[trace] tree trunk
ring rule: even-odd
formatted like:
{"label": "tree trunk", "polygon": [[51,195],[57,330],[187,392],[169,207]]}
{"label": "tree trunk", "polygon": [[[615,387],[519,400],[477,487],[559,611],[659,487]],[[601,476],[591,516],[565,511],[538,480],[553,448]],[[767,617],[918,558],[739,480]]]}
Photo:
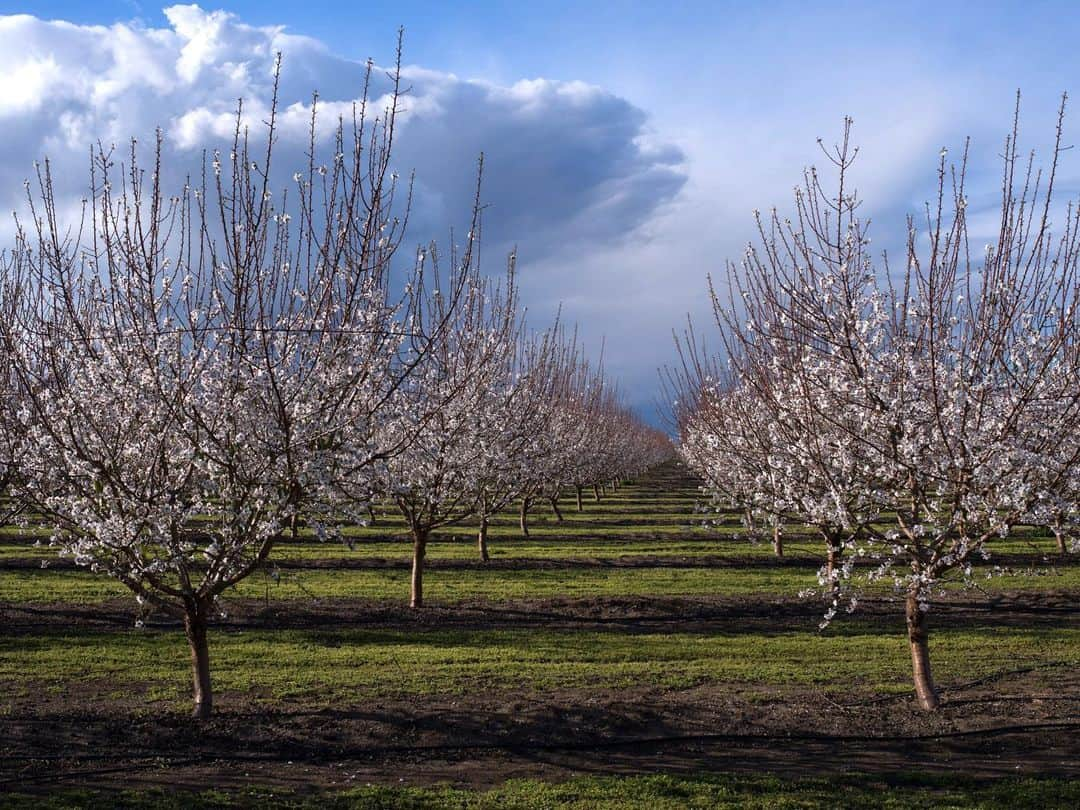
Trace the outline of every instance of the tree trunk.
{"label": "tree trunk", "polygon": [[841,560],[843,549],[841,544],[830,538],[827,541],[827,554],[826,571],[829,582],[827,598],[832,601],[838,598],[840,590],[840,584],[838,576],[839,569],[841,568]]}
{"label": "tree trunk", "polygon": [[212,691],[207,636],[207,618],[205,609],[200,605],[188,606],[184,619],[185,633],[190,646],[193,681],[193,698],[194,706],[192,717],[202,720],[209,718],[212,712]]}
{"label": "tree trunk", "polygon": [[582,490],[584,489],[580,486],[575,486],[576,494],[576,507],[578,512],[583,511]]}
{"label": "tree trunk", "polygon": [[527,497],[524,497],[521,502],[520,511],[520,518],[519,522],[522,535],[525,539],[529,537],[528,518],[528,513],[531,503],[531,498]]}
{"label": "tree trunk", "polygon": [[773,532],[773,543],[775,555],[780,559],[784,556],[783,542],[782,529],[781,525],[778,523],[774,525]]}
{"label": "tree trunk", "polygon": [[488,550],[487,539],[489,523],[487,515],[483,514],[480,519],[480,524],[478,534],[478,545],[481,561],[486,563],[490,560]]}
{"label": "tree trunk", "polygon": [[369,524],[373,526],[376,525],[376,514],[372,506],[368,505],[366,508],[367,513],[369,517]]}
{"label": "tree trunk", "polygon": [[1066,555],[1068,551],[1066,541],[1068,532],[1066,531],[1063,519],[1059,516],[1055,521],[1052,527],[1051,526],[1056,542],[1058,554]]}
{"label": "tree trunk", "polygon": [[558,504],[558,494],[549,499],[554,514],[558,522],[562,522],[564,519],[563,515]]}
{"label": "tree trunk", "polygon": [[593,484],[593,490],[594,498],[595,502],[600,502],[601,498],[599,487],[597,484]]}
{"label": "tree trunk", "polygon": [[410,607],[416,609],[423,608],[423,576],[424,562],[426,554],[427,532],[417,529],[413,530],[414,545],[411,580],[411,590]]}
{"label": "tree trunk", "polygon": [[916,594],[910,591],[906,598],[906,619],[912,659],[914,684],[917,697],[921,708],[926,711],[933,711],[939,707],[940,701],[933,681],[928,646],[928,631],[926,614],[921,608]]}
{"label": "tree trunk", "polygon": [[756,534],[756,521],[751,509],[744,509],[744,522],[748,532],[752,535]]}

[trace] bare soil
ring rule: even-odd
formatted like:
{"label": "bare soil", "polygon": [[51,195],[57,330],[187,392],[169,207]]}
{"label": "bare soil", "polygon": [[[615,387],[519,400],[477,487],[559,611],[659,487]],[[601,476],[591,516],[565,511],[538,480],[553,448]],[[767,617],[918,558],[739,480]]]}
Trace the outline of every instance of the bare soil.
{"label": "bare soil", "polygon": [[[766,595],[758,596],[644,596],[502,600],[472,599],[448,604],[432,601],[422,610],[411,610],[404,602],[375,599],[294,599],[283,602],[233,598],[222,600],[228,618],[215,620],[213,627],[224,629],[325,629],[359,627],[392,630],[422,628],[489,630],[528,627],[562,630],[618,629],[625,632],[767,632],[804,631],[817,626],[824,611],[820,599]],[[935,600],[933,624],[960,629],[979,626],[1026,627],[1080,625],[1080,594],[1072,590],[1031,592],[963,593]],[[0,634],[15,635],[62,631],[128,629],[134,625],[135,601],[126,595],[90,605],[64,602],[0,604]],[[856,614],[846,615],[836,626],[904,629],[903,602],[898,598],[863,598]],[[149,628],[180,628],[180,622],[161,613],[142,617]]]}

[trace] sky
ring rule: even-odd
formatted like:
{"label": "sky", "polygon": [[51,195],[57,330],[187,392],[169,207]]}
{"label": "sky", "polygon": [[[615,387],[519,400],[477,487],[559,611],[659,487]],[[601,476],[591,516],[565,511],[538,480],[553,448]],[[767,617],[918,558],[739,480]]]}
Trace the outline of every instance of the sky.
{"label": "sky", "polygon": [[[223,2],[173,7],[132,0],[94,2],[1,3],[0,32],[0,210],[17,209],[34,161],[48,155],[61,179],[61,211],[76,216],[90,143],[118,143],[164,128],[171,162],[179,168],[222,139],[238,95],[257,112],[269,95],[269,68],[276,50],[284,53],[282,100],[296,124],[283,135],[285,159],[301,166],[306,103],[317,89],[326,110],[343,109],[358,95],[364,60],[392,61],[398,26],[404,27],[411,96],[395,161],[403,171],[415,170],[418,191],[410,238],[421,243],[466,224],[477,156],[484,151],[485,259],[489,267],[514,246],[531,324],[540,325],[560,308],[621,386],[627,401],[650,420],[658,396],[657,367],[675,360],[672,331],[687,321],[709,322],[706,274],[722,274],[753,236],[753,210],[785,209],[806,165],[822,163],[817,138],[832,142],[849,114],[861,152],[854,173],[876,245],[897,246],[905,234],[905,217],[932,195],[941,147],[958,152],[971,136],[971,212],[992,210],[1002,142],[1010,127],[1015,94],[1022,91],[1022,146],[1046,151],[1062,91],[1080,92],[1080,16],[1070,2],[827,3],[626,2],[322,2]],[[1061,189],[1074,198],[1080,190],[1080,156],[1066,155]],[[11,225],[0,219],[0,239],[10,239]],[[1067,120],[1066,145],[1080,128]]]}

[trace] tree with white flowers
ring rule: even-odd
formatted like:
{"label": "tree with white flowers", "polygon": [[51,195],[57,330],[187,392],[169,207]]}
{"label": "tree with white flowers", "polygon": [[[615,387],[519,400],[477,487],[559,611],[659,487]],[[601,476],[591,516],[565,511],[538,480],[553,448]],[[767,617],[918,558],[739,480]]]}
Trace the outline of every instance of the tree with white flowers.
{"label": "tree with white flowers", "polygon": [[371,437],[414,362],[403,347],[412,328],[407,307],[390,299],[388,272],[403,227],[393,205],[397,182],[389,163],[400,93],[395,89],[382,116],[367,117],[361,107],[348,132],[341,126],[327,167],[316,164],[315,105],[312,109],[310,164],[295,176],[295,197],[270,188],[275,132],[274,107],[258,148],[238,117],[231,151],[209,154],[202,177],[167,197],[162,177],[160,140],[149,172],[138,163],[135,144],[125,167],[110,152],[98,151],[91,169],[91,192],[82,221],[73,227],[58,218],[48,162],[39,169],[36,191],[28,196],[33,215],[4,264],[4,282],[25,291],[10,317],[0,324],[0,338],[20,394],[18,406],[3,409],[4,434],[19,436],[20,487],[55,527],[53,542],[66,557],[126,584],[140,602],[182,619],[191,649],[195,717],[206,718],[213,709],[207,630],[221,594],[261,567],[284,529],[302,512],[325,502],[333,473],[347,463],[354,474],[386,458]]}
{"label": "tree with white flowers", "polygon": [[503,280],[491,280],[480,275],[477,265],[474,231],[470,231],[463,249],[451,251],[449,273],[440,272],[438,251],[431,245],[421,260],[431,264],[426,285],[414,288],[416,331],[431,336],[408,378],[391,399],[394,417],[383,426],[383,443],[400,442],[401,452],[386,462],[380,491],[395,504],[407,523],[413,543],[410,607],[423,607],[423,579],[428,542],[434,530],[469,519],[477,513],[481,480],[493,468],[489,455],[501,456],[514,450],[500,444],[499,437],[507,430],[505,402],[513,400],[514,370],[520,332],[512,256]]}
{"label": "tree with white flowers", "polygon": [[480,439],[484,452],[478,459],[474,481],[478,523],[478,551],[483,562],[489,561],[488,534],[491,517],[520,498],[523,531],[528,528],[525,522],[529,500],[539,491],[538,474],[554,456],[555,447],[551,440],[550,423],[553,413],[559,407],[559,386],[567,356],[566,349],[561,343],[561,331],[557,326],[536,336],[521,335],[504,371],[506,383],[488,391],[482,408],[487,415],[488,432]]}
{"label": "tree with white flowers", "polygon": [[545,345],[547,355],[542,363],[534,359],[532,378],[536,407],[528,430],[530,437],[526,450],[516,462],[516,496],[519,500],[518,517],[522,537],[529,537],[529,514],[537,500],[546,500],[559,522],[563,519],[558,503],[560,493],[567,483],[570,472],[591,450],[584,440],[591,428],[586,422],[574,422],[575,402],[579,392],[574,389],[574,382],[580,378],[579,370],[587,366],[575,337],[568,338],[558,325],[547,337]]}
{"label": "tree with white flowers", "polygon": [[[942,152],[936,205],[928,207],[926,233],[909,220],[904,270],[894,275],[886,256],[879,265],[869,257],[867,225],[856,213],[859,201],[849,189],[852,160],[848,123],[832,158],[838,172],[838,192],[826,193],[814,171],[797,195],[793,222],[773,214],[760,229],[760,240],[732,276],[732,303],[718,312],[732,382],[723,396],[740,398],[739,413],[759,413],[759,419],[723,422],[752,452],[723,456],[727,463],[743,465],[745,478],[763,483],[748,495],[751,507],[819,526],[823,517],[846,532],[847,563],[823,576],[823,583],[851,585],[849,610],[857,605],[853,560],[871,563],[864,581],[888,581],[904,600],[916,692],[921,706],[930,711],[940,704],[930,667],[928,614],[934,595],[950,580],[972,581],[974,562],[987,558],[995,543],[1023,523],[1049,524],[1056,515],[1074,515],[1078,509],[1073,483],[1080,457],[1058,438],[1080,431],[1080,368],[1077,345],[1078,263],[1080,256],[1080,220],[1074,207],[1065,211],[1060,232],[1050,233],[1062,127],[1059,119],[1057,147],[1045,176],[1018,161],[1015,127],[1006,142],[999,231],[977,260],[968,242],[965,160],[951,168]],[[694,437],[690,453],[708,458],[712,443],[730,447],[730,439]],[[745,469],[764,460],[767,470]],[[693,428],[696,413],[683,420]]]}
{"label": "tree with white flowers", "polygon": [[[16,426],[12,421],[0,418],[0,529],[10,523],[24,510],[25,501],[17,489],[17,456],[16,451],[19,435]],[[20,389],[11,362],[10,354],[0,348],[0,413],[17,413],[21,407]],[[10,321],[18,310],[19,290],[4,277],[0,277],[0,321]]]}

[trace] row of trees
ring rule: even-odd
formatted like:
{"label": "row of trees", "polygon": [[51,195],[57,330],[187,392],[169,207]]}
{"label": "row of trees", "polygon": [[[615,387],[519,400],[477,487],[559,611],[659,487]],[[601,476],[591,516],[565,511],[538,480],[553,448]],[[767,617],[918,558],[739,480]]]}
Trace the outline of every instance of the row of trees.
{"label": "row of trees", "polygon": [[[929,665],[927,613],[934,595],[949,580],[972,582],[974,564],[1023,524],[1051,527],[1063,553],[1080,509],[1080,347],[1078,336],[1080,210],[1054,200],[1062,130],[1059,118],[1053,158],[1046,172],[1018,154],[1016,123],[1005,143],[1000,205],[992,214],[993,235],[982,252],[971,246],[965,178],[968,150],[954,167],[941,152],[936,203],[926,207],[924,229],[909,217],[902,267],[871,254],[867,220],[860,219],[849,173],[857,151],[851,144],[848,120],[841,143],[826,153],[838,172],[837,190],[828,192],[813,169],[796,191],[794,216],[758,216],[758,238],[739,267],[727,272],[728,295],[710,286],[720,337],[720,352],[708,352],[691,328],[682,342],[683,365],[671,375],[683,458],[705,479],[718,504],[743,510],[759,527],[808,526],[822,538],[826,561],[819,575],[828,603],[827,622],[841,605],[856,608],[860,584],[885,580],[903,595],[917,697],[925,710],[940,703]],[[852,578],[857,562],[866,576]]]}
{"label": "row of trees", "polygon": [[621,408],[609,386],[558,326],[538,334],[527,331],[515,292],[513,258],[498,280],[479,272],[479,201],[466,237],[443,257],[434,246],[419,250],[404,279],[392,275],[407,220],[409,189],[390,168],[401,91],[396,70],[384,111],[372,116],[364,102],[337,129],[330,161],[319,165],[315,104],[312,108],[309,163],[285,192],[273,188],[276,101],[265,131],[257,139],[244,128],[240,111],[229,154],[207,153],[201,174],[167,197],[160,137],[149,168],[139,164],[134,143],[126,167],[102,148],[93,153],[88,199],[77,223],[62,222],[47,161],[27,194],[31,219],[18,222],[17,240],[0,265],[0,479],[11,503],[25,504],[55,527],[52,543],[75,562],[120,580],[144,604],[182,619],[191,648],[195,716],[207,717],[213,709],[207,631],[220,595],[265,564],[279,538],[307,522],[324,538],[364,520],[374,502],[393,503],[405,517],[414,541],[412,605],[422,605],[422,572],[430,532],[477,515],[483,551],[489,515],[512,501],[632,475],[663,458],[671,445]]}

